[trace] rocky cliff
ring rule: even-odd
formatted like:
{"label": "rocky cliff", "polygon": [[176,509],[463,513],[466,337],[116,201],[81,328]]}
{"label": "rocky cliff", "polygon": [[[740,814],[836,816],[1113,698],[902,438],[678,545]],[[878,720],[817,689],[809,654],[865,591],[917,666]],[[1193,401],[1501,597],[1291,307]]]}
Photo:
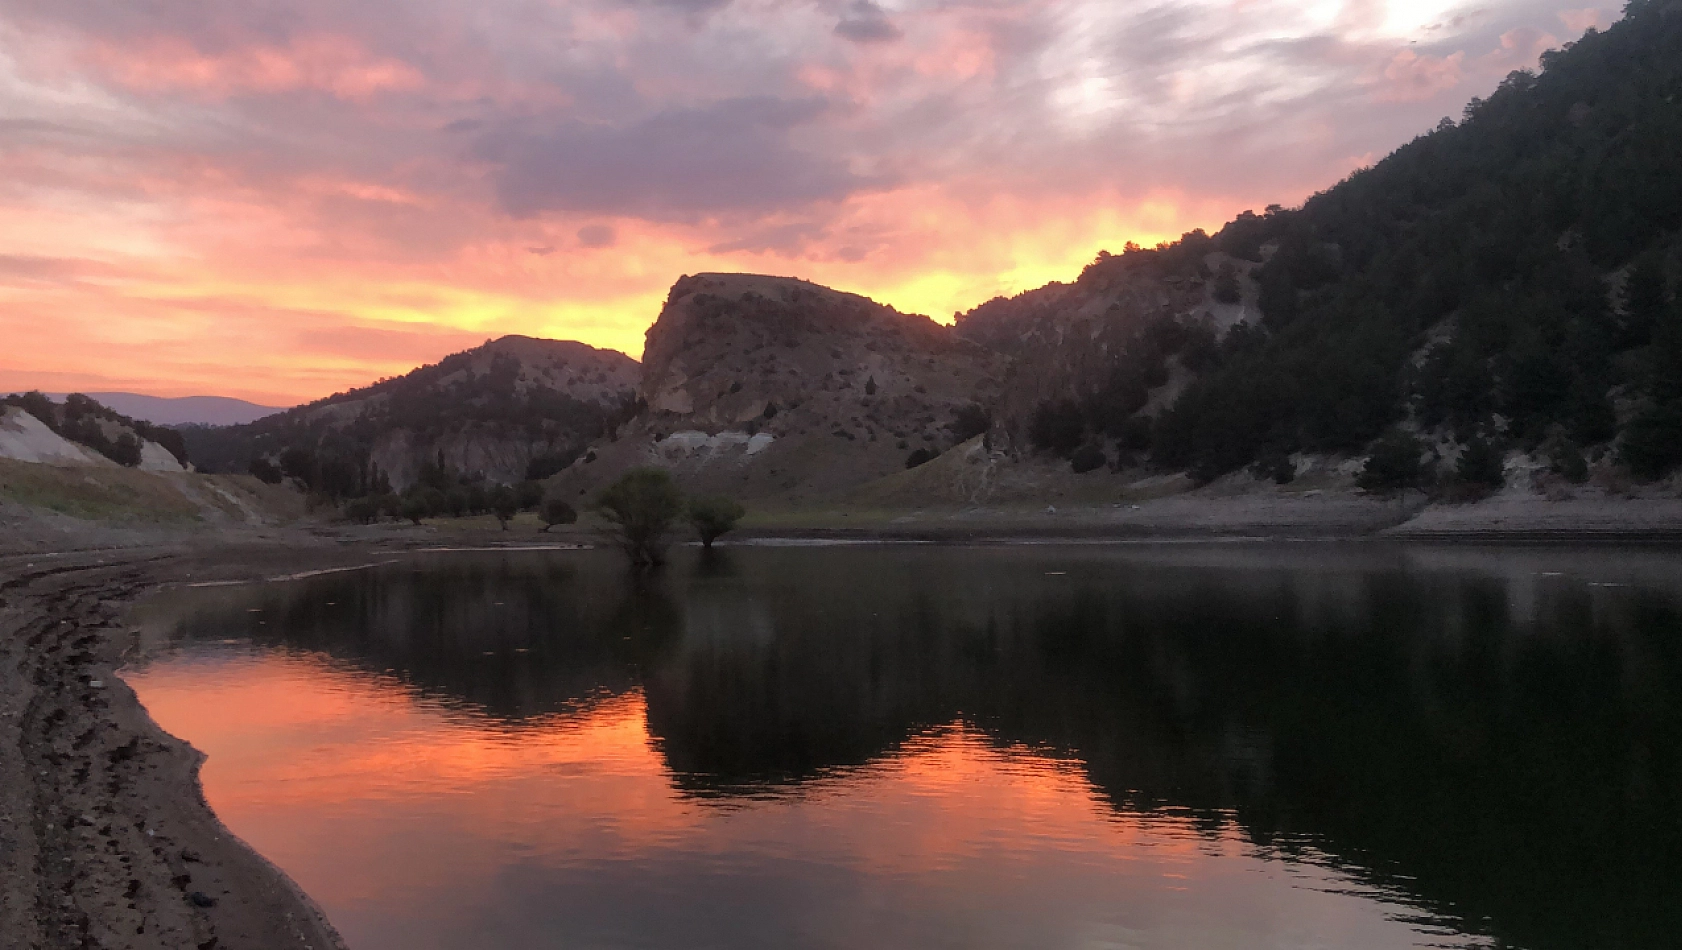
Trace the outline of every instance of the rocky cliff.
{"label": "rocky cliff", "polygon": [[601,443],[560,477],[569,490],[586,494],[627,466],[652,463],[672,469],[692,489],[755,497],[776,494],[799,500],[903,470],[911,453],[941,451],[982,432],[1010,359],[922,316],[908,315],[867,299],[795,279],[746,275],[703,274],[678,280],[647,338],[640,394],[645,410],[613,440]]}

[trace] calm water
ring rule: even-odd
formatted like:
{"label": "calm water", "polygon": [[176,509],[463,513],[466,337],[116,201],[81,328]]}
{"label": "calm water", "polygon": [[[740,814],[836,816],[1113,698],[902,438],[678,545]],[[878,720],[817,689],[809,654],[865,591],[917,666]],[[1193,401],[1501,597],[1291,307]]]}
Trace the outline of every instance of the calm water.
{"label": "calm water", "polygon": [[640,582],[605,552],[448,554],[301,581],[170,593],[145,608],[145,658],[126,674],[160,724],[208,753],[207,796],[231,828],[285,869],[318,900],[355,950],[626,948],[846,950],[1327,947],[1675,948],[1682,939],[1682,556],[1664,551],[1475,550],[1398,545],[1206,545],[976,548],[737,548],[709,560],[687,551],[662,575]]}

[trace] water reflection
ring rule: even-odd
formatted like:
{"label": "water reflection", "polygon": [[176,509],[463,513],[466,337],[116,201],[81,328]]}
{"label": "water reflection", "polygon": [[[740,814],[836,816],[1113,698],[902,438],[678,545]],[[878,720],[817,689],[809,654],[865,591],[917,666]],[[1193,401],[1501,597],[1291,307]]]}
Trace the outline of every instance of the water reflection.
{"label": "water reflection", "polygon": [[1538,948],[1670,946],[1682,917],[1682,604],[1677,557],[1664,553],[1297,546],[935,550],[736,550],[639,580],[596,554],[442,556],[374,571],[170,598],[147,626],[155,659],[130,676],[160,722],[210,752],[206,790],[229,823],[314,892],[357,947],[638,946],[730,947],[1395,946],[1479,942]]}

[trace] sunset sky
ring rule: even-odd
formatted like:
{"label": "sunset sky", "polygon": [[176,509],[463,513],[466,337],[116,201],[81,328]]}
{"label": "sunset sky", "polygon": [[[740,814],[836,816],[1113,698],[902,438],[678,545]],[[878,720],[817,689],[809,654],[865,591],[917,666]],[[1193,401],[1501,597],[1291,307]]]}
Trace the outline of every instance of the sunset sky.
{"label": "sunset sky", "polygon": [[1099,248],[1160,241],[1270,203],[1293,204],[1403,143],[1590,26],[1607,27],[1621,7],[1549,0],[1285,2],[1278,0],[49,0],[0,0],[0,387],[230,395],[281,406],[362,384],[510,332],[580,340],[637,354],[669,286],[680,274],[729,269],[805,277],[944,320],[991,297],[1074,276]]}

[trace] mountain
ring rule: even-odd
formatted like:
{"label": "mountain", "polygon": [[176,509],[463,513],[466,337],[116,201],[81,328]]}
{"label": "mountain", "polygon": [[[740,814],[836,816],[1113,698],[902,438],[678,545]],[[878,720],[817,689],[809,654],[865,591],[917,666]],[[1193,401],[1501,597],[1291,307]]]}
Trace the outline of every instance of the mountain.
{"label": "mountain", "polygon": [[640,367],[626,355],[577,343],[508,336],[368,387],[339,394],[244,425],[222,428],[191,427],[183,430],[195,460],[208,471],[249,471],[276,482],[284,475],[298,479],[307,489],[334,497],[353,497],[389,489],[400,492],[422,482],[444,484],[465,480],[505,484],[545,477],[575,459],[591,441],[614,429],[633,412]]}
{"label": "mountain", "polygon": [[[246,424],[281,411],[278,407],[265,406],[238,399],[214,396],[162,397],[123,392],[91,392],[84,394],[128,417],[162,426],[198,425],[223,426]],[[48,394],[51,398],[62,399],[68,394]]]}
{"label": "mountain", "polygon": [[914,453],[930,456],[987,430],[987,407],[998,400],[1008,359],[922,316],[908,315],[861,297],[795,279],[741,274],[704,274],[679,279],[647,337],[639,396],[643,410],[626,427],[562,473],[557,481],[570,493],[588,493],[625,468],[646,463],[670,468],[692,489],[754,497],[773,494],[808,497],[903,470]]}

